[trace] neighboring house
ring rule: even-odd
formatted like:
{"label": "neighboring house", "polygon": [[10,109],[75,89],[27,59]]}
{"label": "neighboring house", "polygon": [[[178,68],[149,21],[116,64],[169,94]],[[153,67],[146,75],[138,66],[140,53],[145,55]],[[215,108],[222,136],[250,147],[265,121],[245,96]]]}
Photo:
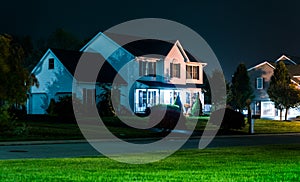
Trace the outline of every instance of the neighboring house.
{"label": "neighboring house", "polygon": [[[102,92],[101,83],[112,83],[115,77],[120,71],[123,66],[128,65],[127,69],[122,70],[121,79],[117,84],[117,88],[120,92],[120,104],[136,113],[140,113],[145,112],[146,108],[159,104],[173,104],[176,97],[180,96],[181,101],[184,106],[184,112],[189,113],[192,106],[195,101],[196,97],[199,97],[202,104],[204,104],[204,96],[201,88],[203,85],[203,67],[207,64],[199,62],[184,50],[179,40],[172,44],[160,41],[150,40],[140,41],[128,44],[122,47],[100,32],[79,51],[72,51],[53,49],[49,49],[41,59],[32,72],[39,81],[39,87],[31,87],[27,104],[27,110],[28,114],[45,114],[51,99],[57,100],[62,96],[73,94],[83,102],[87,102],[96,104],[100,100],[95,97]],[[93,89],[94,84],[86,80],[80,80],[74,75],[77,64],[84,54],[88,54],[95,55],[100,53],[105,59],[103,66],[99,73],[95,89]],[[128,82],[132,77],[138,78],[131,87]],[[72,92],[72,85],[73,81],[77,86]],[[96,60],[98,56],[94,56]]]}
{"label": "neighboring house", "polygon": [[[297,85],[300,89],[300,58],[286,55],[283,55],[274,62],[270,62],[266,61],[259,64],[253,67],[248,69],[248,73],[250,78],[254,93],[254,99],[252,99],[252,103],[251,107],[254,115],[258,115],[262,118],[279,119],[280,113],[275,107],[274,103],[270,99],[267,93],[271,78],[274,72],[275,67],[277,62],[282,61],[285,63],[289,73],[291,77],[291,81]],[[300,115],[300,108],[295,108],[293,109],[289,109],[288,114],[288,118],[293,118]]]}

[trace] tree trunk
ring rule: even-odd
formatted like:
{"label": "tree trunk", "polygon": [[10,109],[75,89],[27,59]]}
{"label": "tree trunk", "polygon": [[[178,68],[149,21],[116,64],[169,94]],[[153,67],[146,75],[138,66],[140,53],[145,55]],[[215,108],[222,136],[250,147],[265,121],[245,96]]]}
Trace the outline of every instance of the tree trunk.
{"label": "tree trunk", "polygon": [[285,117],[285,121],[287,121],[288,108],[286,108]]}
{"label": "tree trunk", "polygon": [[282,121],[282,109],[280,109],[280,121]]}

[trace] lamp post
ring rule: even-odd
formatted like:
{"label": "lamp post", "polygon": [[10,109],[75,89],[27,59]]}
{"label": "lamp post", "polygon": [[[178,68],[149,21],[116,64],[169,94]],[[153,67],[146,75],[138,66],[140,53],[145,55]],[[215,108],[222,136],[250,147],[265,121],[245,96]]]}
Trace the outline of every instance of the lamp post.
{"label": "lamp post", "polygon": [[249,99],[247,99],[246,104],[247,104],[248,114],[247,118],[249,125],[249,134],[253,134],[254,132],[254,119],[252,119],[251,109],[250,104],[251,106],[251,100]]}

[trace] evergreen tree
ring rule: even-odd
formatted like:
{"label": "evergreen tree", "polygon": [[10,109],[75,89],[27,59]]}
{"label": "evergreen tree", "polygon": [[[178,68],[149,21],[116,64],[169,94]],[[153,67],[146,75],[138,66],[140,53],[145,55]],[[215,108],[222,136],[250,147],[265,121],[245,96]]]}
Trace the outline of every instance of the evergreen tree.
{"label": "evergreen tree", "polygon": [[179,94],[178,94],[174,102],[174,106],[175,105],[179,106],[180,111],[182,109],[182,105],[181,100]]}
{"label": "evergreen tree", "polygon": [[228,96],[229,100],[229,103],[234,109],[239,111],[240,113],[246,106],[246,101],[253,98],[253,91],[250,84],[250,80],[245,64],[239,64],[232,78],[232,82],[230,88],[230,95]]}
{"label": "evergreen tree", "polygon": [[197,93],[197,95],[195,99],[196,99],[194,104],[193,105],[191,110],[191,114],[194,116],[198,116],[202,115],[202,104],[199,97],[199,93]]}
{"label": "evergreen tree", "polygon": [[281,60],[276,66],[276,67],[272,76],[271,79],[270,85],[267,91],[270,98],[275,104],[275,107],[280,110],[280,120],[282,120],[282,113],[283,109],[286,109],[285,118],[286,121],[287,119],[288,108],[295,107],[299,104],[300,100],[300,92],[291,82],[291,80],[287,69],[285,65]]}

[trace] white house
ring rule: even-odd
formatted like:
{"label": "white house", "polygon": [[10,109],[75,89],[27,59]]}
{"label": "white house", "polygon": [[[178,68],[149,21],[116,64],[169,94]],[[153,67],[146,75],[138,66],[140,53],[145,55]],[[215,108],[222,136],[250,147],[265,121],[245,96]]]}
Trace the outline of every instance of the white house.
{"label": "white house", "polygon": [[[159,104],[173,104],[175,97],[180,96],[182,103],[185,107],[187,113],[198,96],[204,105],[204,96],[202,92],[203,80],[203,67],[205,67],[206,63],[199,62],[192,56],[186,52],[178,40],[173,43],[151,40],[147,40],[131,43],[121,47],[107,36],[100,32],[88,43],[80,51],[72,51],[53,49],[49,49],[32,71],[39,82],[39,87],[32,86],[28,95],[27,110],[28,114],[45,114],[51,99],[57,99],[62,96],[75,94],[82,102],[98,103],[98,101],[95,96],[101,93],[100,83],[112,83],[116,75],[121,72],[121,81],[116,85],[120,92],[120,104],[136,113],[140,112],[144,112],[146,108]],[[78,80],[74,75],[77,64],[84,54],[96,54],[100,54],[105,58],[105,62],[99,73],[97,80],[96,87],[91,83],[85,80]],[[77,88],[72,94],[72,85],[73,81],[77,84]],[[129,80],[134,77],[138,79],[134,81],[133,85],[129,85]],[[126,64],[126,69],[123,68]]]}
{"label": "white house", "polygon": [[[254,98],[252,101],[252,105],[253,114],[262,117],[260,118],[279,119],[280,113],[276,108],[274,102],[271,101],[267,92],[270,82],[272,76],[274,72],[277,62],[282,61],[285,63],[291,78],[291,81],[297,85],[300,90],[300,58],[293,56],[285,55],[283,54],[274,62],[265,61],[252,67],[248,69],[248,72],[254,93]],[[300,107],[294,108],[289,109],[288,114],[288,118],[295,118],[296,116],[300,116]],[[285,111],[284,109],[283,115]]]}

